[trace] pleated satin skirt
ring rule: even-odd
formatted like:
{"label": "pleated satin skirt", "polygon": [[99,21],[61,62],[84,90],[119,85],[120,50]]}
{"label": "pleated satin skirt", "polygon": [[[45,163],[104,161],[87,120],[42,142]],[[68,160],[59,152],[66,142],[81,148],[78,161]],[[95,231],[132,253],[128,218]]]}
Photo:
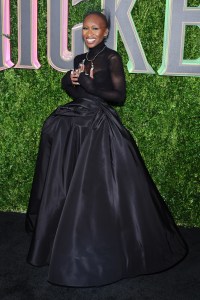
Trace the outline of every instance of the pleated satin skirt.
{"label": "pleated satin skirt", "polygon": [[33,233],[27,260],[33,265],[38,266],[50,265],[48,279],[53,284],[84,287],[89,286],[98,286],[114,282],[120,279],[145,274],[150,274],[168,269],[183,259],[187,252],[187,248],[165,204],[147,170],[136,145],[130,134],[122,124],[115,110],[100,98],[92,99],[78,99],[68,104],[59,107],[48,117],[43,126],[38,156],[26,220],[26,230]]}

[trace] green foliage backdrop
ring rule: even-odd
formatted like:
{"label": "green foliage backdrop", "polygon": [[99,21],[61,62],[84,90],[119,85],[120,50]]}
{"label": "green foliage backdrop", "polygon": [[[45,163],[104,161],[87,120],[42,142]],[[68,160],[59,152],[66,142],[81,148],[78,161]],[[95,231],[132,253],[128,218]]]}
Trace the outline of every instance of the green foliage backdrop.
{"label": "green foliage backdrop", "polygon": [[[198,132],[199,127],[198,118],[199,103],[200,97],[199,78],[189,77],[171,77],[155,75],[133,74],[126,72],[127,88],[127,100],[125,106],[117,109],[125,125],[132,133],[137,143],[149,170],[161,193],[169,207],[177,223],[187,226],[200,226],[200,206],[198,196],[198,145],[199,141]],[[0,139],[1,190],[0,209],[6,211],[17,211],[24,212],[27,205],[35,164],[41,127],[46,117],[59,105],[71,101],[60,88],[60,80],[63,75],[50,67],[47,62],[46,47],[46,0],[38,0],[38,7],[39,13],[38,46],[39,60],[42,66],[39,70],[8,69],[0,73],[0,89],[1,93],[0,102],[1,111],[0,118],[1,122]],[[155,70],[159,69],[162,59],[162,55],[165,9],[165,0],[152,0],[149,6],[149,0],[138,0],[132,12],[133,17],[144,49],[149,62]],[[188,26],[186,32],[185,58],[195,58],[199,57],[200,41],[200,28],[193,26]],[[92,9],[100,9],[101,1],[87,0],[74,7],[70,6],[70,20],[69,29],[75,24],[80,23],[85,12]],[[11,1],[11,25],[12,61],[17,62],[17,1]],[[124,65],[129,61],[121,39],[119,39],[118,50],[123,57]],[[188,6],[200,6],[199,0],[189,0]]]}

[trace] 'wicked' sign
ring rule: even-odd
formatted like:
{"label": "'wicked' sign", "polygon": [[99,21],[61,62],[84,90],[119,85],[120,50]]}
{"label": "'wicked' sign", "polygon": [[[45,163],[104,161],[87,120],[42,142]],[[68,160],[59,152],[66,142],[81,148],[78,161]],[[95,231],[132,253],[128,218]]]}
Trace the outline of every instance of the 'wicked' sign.
{"label": "'wicked' sign", "polygon": [[[187,0],[166,0],[166,5],[165,28],[163,50],[163,58],[162,65],[158,72],[161,75],[200,76],[200,58],[195,60],[184,60],[183,56],[185,40],[185,29],[186,25],[200,25],[200,7],[187,7]],[[38,60],[37,49],[37,0],[18,0],[18,61],[15,66],[11,59],[10,37],[10,0],[0,0],[0,28],[1,32],[0,39],[0,71],[12,67],[18,68],[37,69],[41,67]],[[73,62],[74,56],[86,51],[82,38],[82,24],[75,25],[72,29],[72,46],[70,51],[68,48],[68,0],[47,0],[47,57],[50,65],[57,70],[63,72],[73,68]],[[131,12],[137,0],[102,0],[102,7],[111,13],[111,28],[107,45],[111,48],[116,49],[118,33],[120,34],[129,58],[127,66],[130,73],[146,73],[151,74],[155,73],[146,58]],[[72,5],[77,5],[84,0],[72,0]]]}

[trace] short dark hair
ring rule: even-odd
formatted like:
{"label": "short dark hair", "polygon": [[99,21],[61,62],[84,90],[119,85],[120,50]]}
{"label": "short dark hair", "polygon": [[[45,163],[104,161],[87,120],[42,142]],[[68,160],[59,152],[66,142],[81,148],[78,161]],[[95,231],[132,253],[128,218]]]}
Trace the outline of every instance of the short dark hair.
{"label": "short dark hair", "polygon": [[95,11],[90,11],[88,12],[84,15],[83,22],[86,18],[87,17],[91,15],[96,15],[103,19],[104,23],[105,21],[106,27],[106,28],[110,29],[110,15],[104,11],[104,14],[103,12]]}

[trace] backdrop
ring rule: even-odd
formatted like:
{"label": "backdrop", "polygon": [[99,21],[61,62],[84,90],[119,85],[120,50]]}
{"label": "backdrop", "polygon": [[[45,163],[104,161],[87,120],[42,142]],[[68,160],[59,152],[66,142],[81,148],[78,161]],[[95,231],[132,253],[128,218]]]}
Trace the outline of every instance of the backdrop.
{"label": "backdrop", "polygon": [[[127,98],[125,106],[117,109],[125,126],[130,130],[134,137],[149,170],[158,188],[169,207],[177,223],[186,226],[200,226],[200,208],[198,184],[198,161],[199,155],[198,147],[199,139],[198,132],[199,126],[198,117],[200,94],[199,77],[182,77],[136,74],[129,74],[126,69],[127,91]],[[47,61],[46,19],[47,15],[46,0],[38,0],[38,57],[42,67],[38,70],[14,69],[13,68],[0,72],[0,103],[1,115],[0,143],[1,151],[0,157],[1,187],[0,210],[25,212],[29,195],[37,153],[41,127],[44,120],[57,106],[70,101],[69,97],[60,89],[60,81],[63,74],[51,68]],[[154,70],[158,70],[162,62],[163,40],[165,12],[165,0],[151,0],[151,6],[148,0],[141,0],[136,2],[132,14],[148,61]],[[200,46],[200,29],[196,26],[187,26],[184,59],[195,59],[199,56]],[[100,9],[101,5],[101,0],[89,0],[69,8],[70,17],[69,30],[74,25],[82,21],[83,14],[89,10]],[[18,35],[17,28],[17,1],[11,1],[11,31],[12,61],[16,63],[18,55],[17,42]],[[125,66],[128,61],[128,57],[119,36],[118,50],[122,57]],[[188,6],[200,6],[199,0],[188,0]]]}

